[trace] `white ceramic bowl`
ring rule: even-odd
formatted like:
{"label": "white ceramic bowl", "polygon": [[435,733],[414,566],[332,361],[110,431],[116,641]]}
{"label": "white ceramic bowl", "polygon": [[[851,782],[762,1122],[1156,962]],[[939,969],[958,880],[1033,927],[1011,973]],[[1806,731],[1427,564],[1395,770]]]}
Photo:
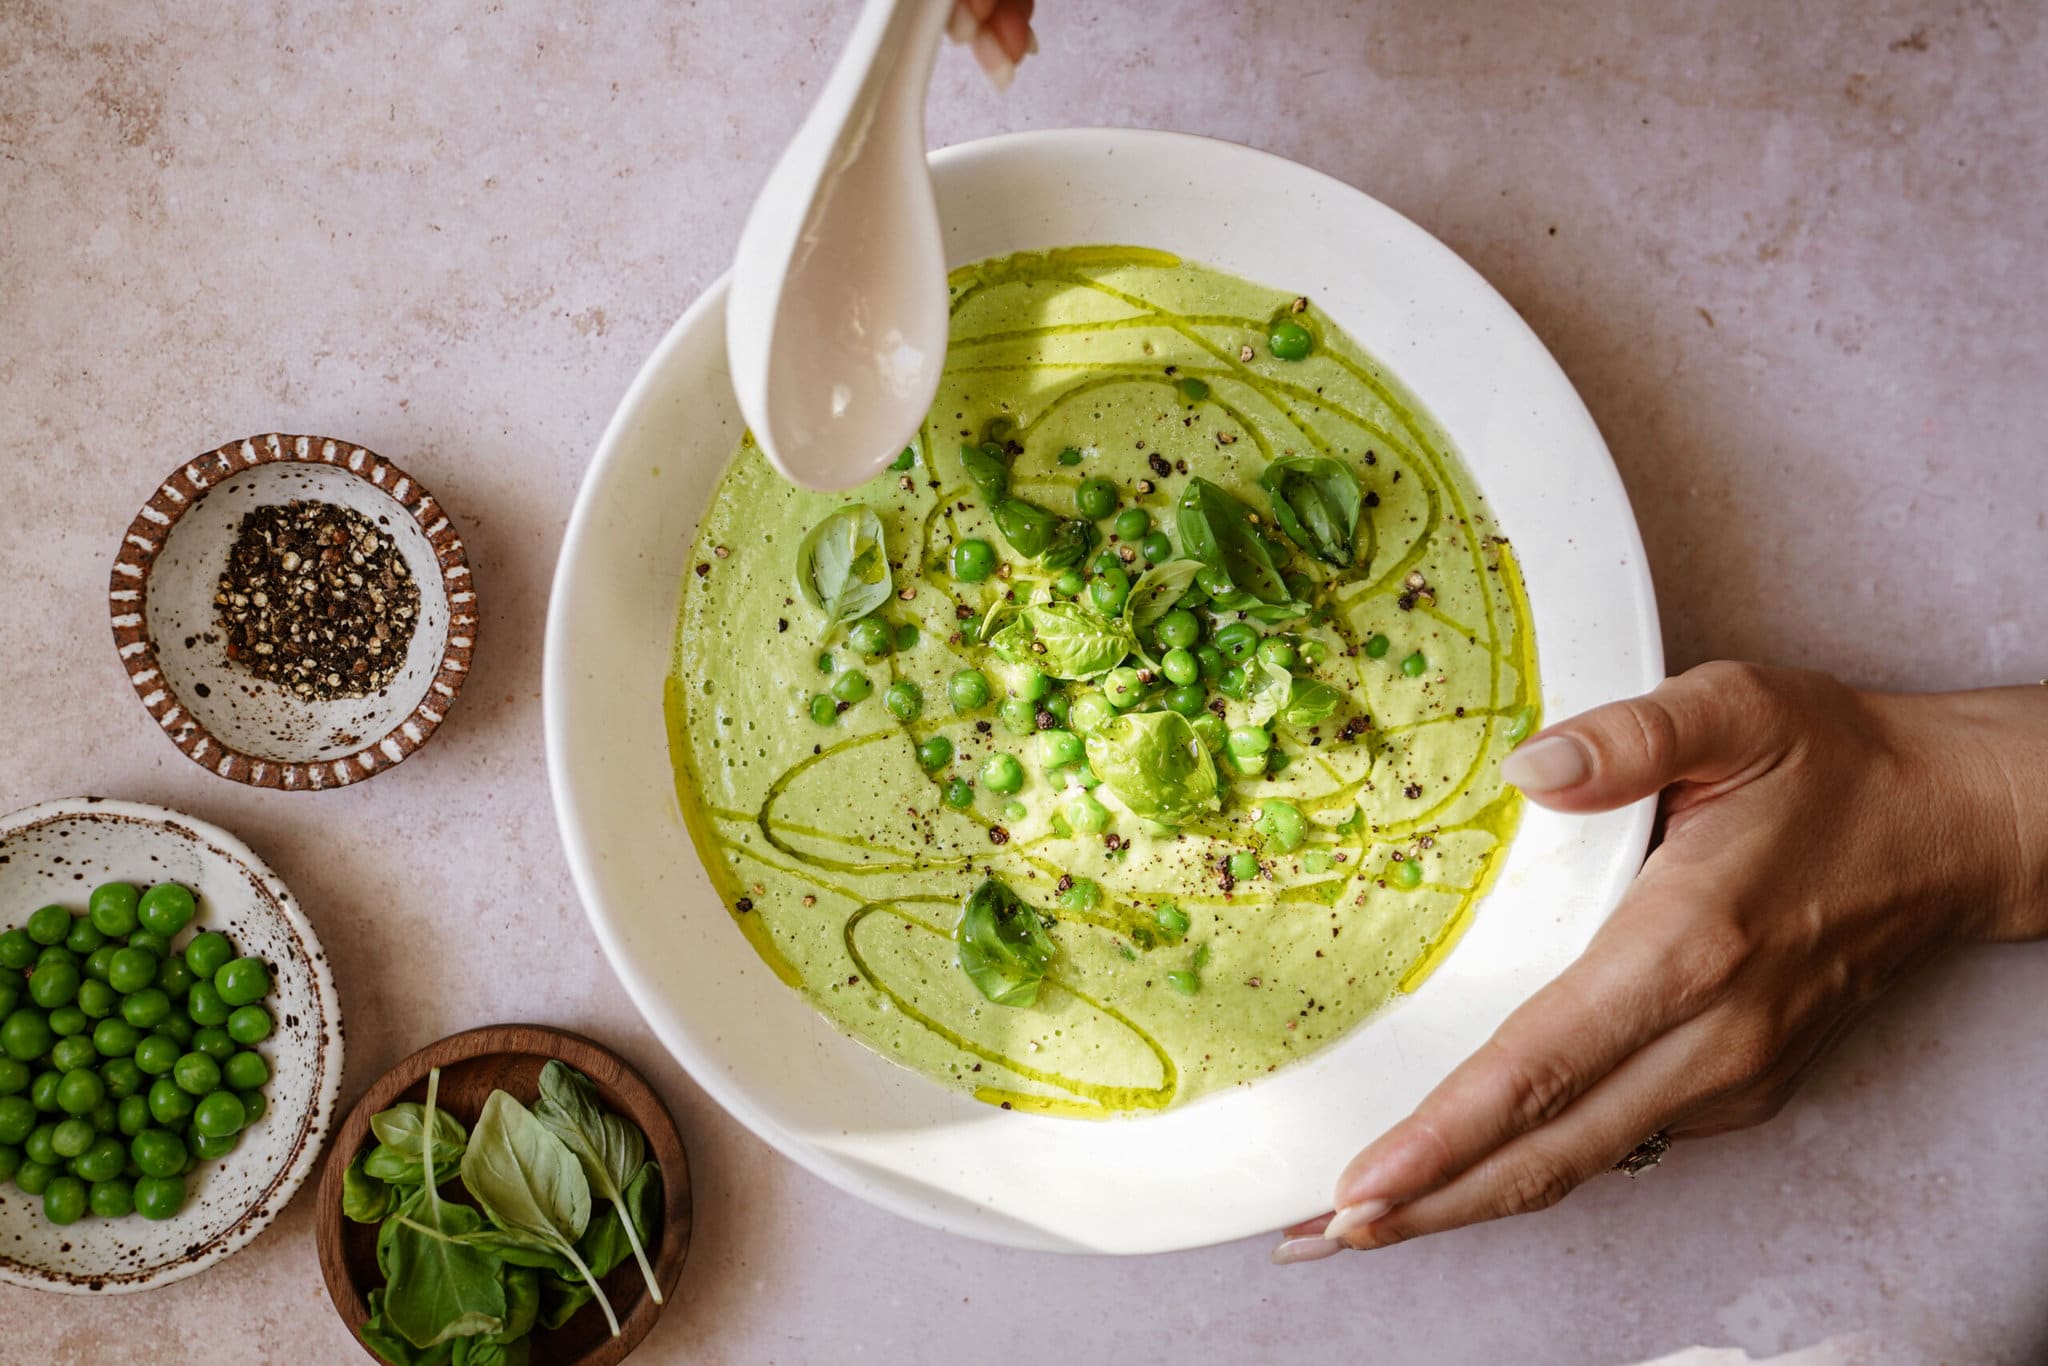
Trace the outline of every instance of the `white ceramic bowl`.
{"label": "white ceramic bowl", "polygon": [[271,1063],[266,1115],[245,1132],[229,1157],[201,1163],[188,1180],[188,1204],[170,1220],[87,1218],[67,1227],[52,1226],[41,1214],[41,1201],[10,1184],[0,1190],[0,1280],[39,1289],[81,1293],[116,1293],[154,1288],[199,1272],[250,1242],[283,1209],[315,1165],[330,1128],[341,1079],[343,1050],[339,1005],[328,964],[316,936],[285,886],[247,847],[220,828],[164,808],[95,798],[75,798],[39,804],[0,818],[0,926],[20,925],[35,908],[55,902],[83,914],[90,888],[107,881],[178,881],[194,892],[198,909],[193,928],[224,931],[239,951],[270,964],[275,987],[264,1003],[276,1019],[274,1033],[256,1049]]}
{"label": "white ceramic bowl", "polygon": [[[576,504],[558,569],[546,638],[545,715],[551,780],[568,857],[590,919],[622,982],[661,1039],[707,1091],[769,1142],[826,1179],[899,1213],[962,1234],[1032,1248],[1130,1253],[1184,1248],[1271,1230],[1328,1208],[1333,1179],[1354,1150],[1401,1116],[1589,939],[1641,861],[1650,807],[1588,818],[1530,810],[1496,885],[1460,946],[1419,991],[1307,1061],[1257,1083],[1140,1120],[1092,1122],[1002,1112],[945,1089],[845,1038],[757,959],[708,884],[673,797],[660,698],[692,530],[742,430],[723,355],[722,283],[694,304],[647,361],[605,433]],[[1663,674],[1655,607],[1636,526],[1603,440],[1563,373],[1513,309],[1446,247],[1368,196],[1306,168],[1236,145],[1165,133],[1088,130],[1013,135],[945,150],[932,159],[950,264],[1068,244],[1134,244],[1164,249],[1274,287],[1305,293],[1397,374],[1448,432],[1518,550],[1533,605],[1546,715],[1556,718],[1652,686]]]}

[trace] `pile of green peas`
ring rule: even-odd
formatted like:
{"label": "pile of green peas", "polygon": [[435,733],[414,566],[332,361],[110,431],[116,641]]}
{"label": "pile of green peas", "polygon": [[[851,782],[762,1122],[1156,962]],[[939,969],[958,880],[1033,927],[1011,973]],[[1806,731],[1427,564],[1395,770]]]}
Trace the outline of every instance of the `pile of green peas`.
{"label": "pile of green peas", "polygon": [[[816,658],[819,673],[833,678],[825,691],[811,696],[808,709],[813,722],[820,725],[832,725],[842,712],[867,700],[875,692],[872,677],[859,667],[841,668],[831,651],[823,651]],[[848,631],[848,644],[862,659],[873,660],[893,650],[900,652],[913,648],[919,641],[918,627],[908,623],[892,628],[884,619],[872,615],[856,621]],[[883,694],[884,704],[893,715],[908,723],[922,713],[923,696],[915,684],[901,679],[890,684]]]}
{"label": "pile of green peas", "polygon": [[94,888],[84,917],[52,904],[32,913],[25,925],[0,933],[0,1178],[43,1200],[44,1215],[61,1226],[91,1214],[169,1219],[185,1205],[187,1175],[198,1161],[226,1156],[242,1131],[264,1114],[269,1063],[252,1047],[270,1036],[274,1021],[260,1002],[272,988],[269,970],[256,958],[237,955],[225,935],[203,930],[177,951],[170,946],[197,912],[192,892],[173,882],[140,889],[120,881]]}

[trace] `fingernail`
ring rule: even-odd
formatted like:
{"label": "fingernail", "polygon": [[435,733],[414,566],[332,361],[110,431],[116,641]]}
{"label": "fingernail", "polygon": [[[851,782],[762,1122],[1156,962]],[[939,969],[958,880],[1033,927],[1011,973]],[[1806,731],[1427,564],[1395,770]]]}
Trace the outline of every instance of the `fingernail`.
{"label": "fingernail", "polygon": [[991,84],[1000,92],[1009,89],[1014,79],[1015,65],[1005,52],[992,32],[982,28],[973,39],[973,52]]}
{"label": "fingernail", "polygon": [[1325,1228],[1325,1236],[1349,1244],[1352,1235],[1361,1231],[1392,1209],[1392,1201],[1384,1198],[1373,1198],[1339,1208]]}
{"label": "fingernail", "polygon": [[973,14],[963,5],[955,7],[947,26],[947,35],[955,44],[964,44],[971,41],[978,29],[978,24]]}
{"label": "fingernail", "polygon": [[1028,39],[1026,51],[1027,55],[1036,55],[1040,49],[1038,37],[1034,29],[1028,33]]}
{"label": "fingernail", "polygon": [[1286,1239],[1276,1246],[1270,1256],[1274,1265],[1287,1265],[1324,1259],[1344,1250],[1345,1245],[1335,1239],[1327,1237],[1298,1237]]}
{"label": "fingernail", "polygon": [[1578,740],[1568,735],[1553,735],[1537,739],[1513,751],[1503,763],[1501,771],[1504,780],[1526,791],[1554,791],[1573,786],[1585,780],[1591,773],[1590,755]]}

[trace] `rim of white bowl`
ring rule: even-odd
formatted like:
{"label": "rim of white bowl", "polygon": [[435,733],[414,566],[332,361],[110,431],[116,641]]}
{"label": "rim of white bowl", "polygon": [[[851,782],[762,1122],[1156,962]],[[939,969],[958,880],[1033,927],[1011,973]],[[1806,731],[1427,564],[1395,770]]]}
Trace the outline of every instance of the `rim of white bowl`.
{"label": "rim of white bowl", "polygon": [[[1077,1251],[1062,1244],[1032,1240],[1005,1218],[949,1219],[863,1173],[858,1165],[821,1150],[781,1124],[680,1024],[642,966],[629,952],[600,898],[596,840],[568,793],[564,706],[571,663],[558,642],[568,628],[565,585],[575,577],[580,548],[597,516],[599,475],[613,460],[666,370],[670,355],[724,306],[729,272],[714,279],[675,322],[644,361],[605,427],[579,488],[558,558],[545,628],[543,672],[544,745],[553,806],[571,877],[593,932],[629,998],[658,1039],[701,1088],[753,1133],[802,1167],[847,1193],[922,1225],[1002,1245],[1039,1250]],[[1513,334],[1543,362],[1577,407],[1603,459],[1591,476],[1603,485],[1597,492],[1626,512],[1624,545],[1640,634],[1630,643],[1644,666],[1639,681],[1647,688],[1664,675],[1664,654],[1654,593],[1631,501],[1589,411],[1555,358],[1517,310],[1473,266],[1421,226],[1353,185],[1282,156],[1230,140],[1165,130],[1129,128],[1070,128],[1007,133],[936,149],[928,157],[935,172],[972,161],[1057,148],[1100,149],[1126,145],[1164,152],[1174,147],[1255,159],[1286,174],[1308,178],[1333,198],[1363,200],[1413,234],[1421,249],[1439,254],[1495,311],[1494,324]],[[1656,808],[1653,799],[1614,814],[1622,823],[1616,844],[1628,853],[1629,878],[1647,848]],[[1145,1251],[1169,1251],[1218,1244],[1261,1231],[1262,1226],[1220,1231],[1206,1240],[1159,1245]],[[1610,913],[1629,879],[1623,878],[1600,897]],[[1280,1211],[1269,1226],[1276,1231],[1297,1217]]]}
{"label": "rim of white bowl", "polygon": [[322,1156],[338,1102],[345,1057],[339,1000],[330,963],[316,933],[283,880],[239,838],[211,822],[154,804],[91,796],[47,800],[0,816],[0,840],[38,825],[81,816],[109,816],[155,826],[179,828],[243,867],[300,940],[312,969],[314,991],[324,1017],[318,1054],[322,1073],[311,1110],[304,1116],[286,1167],[227,1230],[195,1251],[188,1249],[178,1260],[140,1274],[81,1278],[27,1268],[0,1255],[0,1281],[37,1290],[82,1294],[124,1294],[161,1287],[202,1272],[249,1244],[287,1208]]}

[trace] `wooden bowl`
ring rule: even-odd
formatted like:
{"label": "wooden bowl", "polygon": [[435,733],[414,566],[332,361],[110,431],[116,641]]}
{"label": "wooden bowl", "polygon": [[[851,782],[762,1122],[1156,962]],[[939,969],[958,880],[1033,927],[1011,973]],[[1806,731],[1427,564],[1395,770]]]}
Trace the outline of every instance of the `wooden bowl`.
{"label": "wooden bowl", "polygon": [[[439,502],[405,472],[368,449],[329,438],[272,433],[232,442],[174,468],[138,513],[122,539],[110,573],[109,614],[119,657],[142,704],[179,750],[216,775],[257,787],[309,792],[347,785],[395,766],[429,740],[452,705],[471,666],[477,623],[475,590],[462,540]],[[296,499],[339,505],[362,515],[393,543],[420,592],[419,616],[403,663],[388,686],[365,697],[313,702],[230,663],[215,618],[215,590],[245,515],[253,509]]]}
{"label": "wooden bowl", "polygon": [[[356,1153],[374,1141],[368,1129],[371,1116],[401,1100],[424,1102],[429,1069],[442,1069],[436,1105],[472,1126],[492,1090],[502,1089],[529,1106],[537,1098],[539,1074],[547,1060],[558,1060],[590,1077],[604,1106],[632,1120],[647,1137],[650,1158],[660,1165],[663,1191],[660,1223],[646,1247],[665,1302],[672,1302],[691,1236],[691,1193],[686,1154],[673,1118],[649,1084],[617,1054],[583,1037],[543,1026],[514,1024],[485,1027],[451,1035],[412,1054],[378,1079],[355,1105],[333,1140],[317,1193],[316,1234],[322,1272],[333,1303],[353,1334],[369,1317],[367,1293],[384,1283],[375,1261],[376,1225],[355,1223],[342,1214],[342,1177]],[[601,1312],[587,1305],[558,1330],[534,1330],[531,1366],[611,1366],[626,1357],[645,1336],[664,1307],[649,1298],[637,1262],[629,1258],[599,1282],[620,1320],[621,1336],[610,1337]]]}

